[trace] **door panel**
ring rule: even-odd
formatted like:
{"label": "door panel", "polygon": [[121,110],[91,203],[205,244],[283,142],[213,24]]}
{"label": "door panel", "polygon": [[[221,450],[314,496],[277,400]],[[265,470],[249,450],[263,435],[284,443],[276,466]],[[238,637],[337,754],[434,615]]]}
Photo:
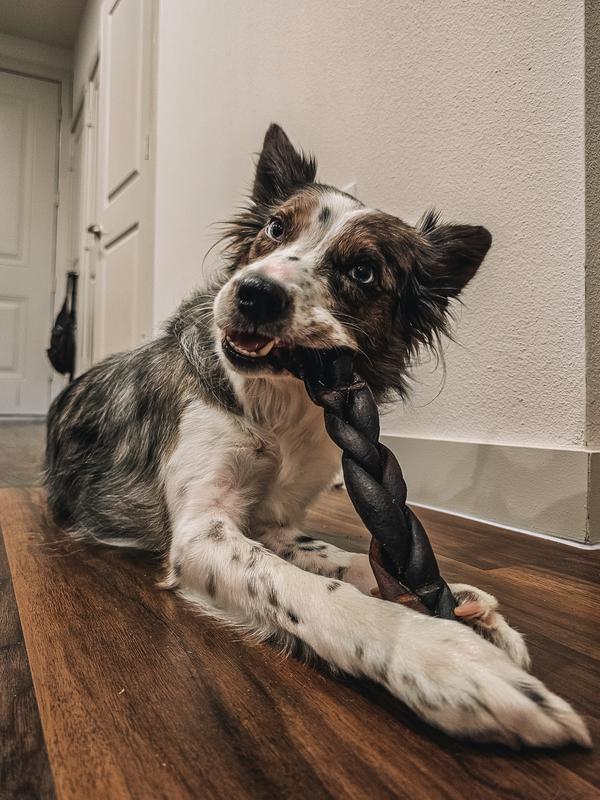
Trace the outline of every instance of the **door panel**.
{"label": "door panel", "polygon": [[114,352],[131,348],[150,336],[152,331],[153,235],[153,178],[149,144],[153,69],[152,40],[155,0],[107,0],[102,9],[101,45],[99,173],[98,219],[102,232],[96,275],[96,312],[94,324],[94,361]]}
{"label": "door panel", "polygon": [[0,256],[5,264],[10,262],[13,266],[25,263],[27,255],[22,251],[26,241],[26,234],[30,224],[29,213],[30,206],[32,147],[31,137],[32,129],[29,103],[23,98],[2,94],[0,101],[2,110],[1,125],[1,146],[0,157],[2,165],[2,189],[4,196],[14,199],[9,203],[3,202],[0,218]]}
{"label": "door panel", "polygon": [[142,100],[143,76],[141,56],[143,51],[143,0],[120,0],[108,16],[106,41],[109,57],[109,116],[108,120],[107,183],[108,196],[112,201],[127,184],[138,176],[141,158],[142,126]]}
{"label": "door panel", "polygon": [[57,146],[59,101],[58,86],[53,83],[0,72],[0,222],[0,414],[25,414],[46,413],[49,401],[51,370],[46,355],[51,324],[53,271],[54,267],[57,176]]}
{"label": "door panel", "polygon": [[6,297],[0,301],[0,372],[18,374],[22,371],[23,357],[22,345],[25,338],[26,300],[22,298],[10,298]]}
{"label": "door panel", "polygon": [[106,268],[106,283],[104,287],[104,294],[112,323],[105,332],[105,344],[109,352],[118,351],[122,346],[123,342],[134,340],[136,335],[135,325],[136,311],[135,307],[136,297],[136,276],[135,271],[138,260],[138,231],[136,228],[113,245],[106,248],[105,258]]}

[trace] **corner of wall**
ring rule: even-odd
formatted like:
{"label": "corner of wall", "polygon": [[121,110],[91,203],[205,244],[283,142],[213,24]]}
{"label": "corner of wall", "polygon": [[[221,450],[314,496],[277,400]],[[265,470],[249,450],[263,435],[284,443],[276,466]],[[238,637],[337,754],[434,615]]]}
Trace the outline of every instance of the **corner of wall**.
{"label": "corner of wall", "polygon": [[600,447],[600,5],[594,0],[586,0],[585,7],[585,243],[585,294],[586,408],[586,443],[588,447]]}

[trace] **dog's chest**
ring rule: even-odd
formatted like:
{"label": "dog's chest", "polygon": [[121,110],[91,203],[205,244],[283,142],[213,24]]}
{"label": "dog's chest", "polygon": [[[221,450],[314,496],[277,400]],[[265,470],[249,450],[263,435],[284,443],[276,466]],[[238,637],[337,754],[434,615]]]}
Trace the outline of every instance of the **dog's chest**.
{"label": "dog's chest", "polygon": [[263,402],[260,415],[239,417],[223,410],[217,410],[199,402],[191,403],[181,419],[177,445],[163,467],[167,503],[173,520],[190,504],[199,512],[217,507],[231,513],[233,518],[250,527],[276,524],[299,525],[308,503],[331,481],[340,463],[340,451],[330,440],[325,429],[322,410],[313,405],[304,394],[297,393],[286,397],[262,395],[268,402]]}
{"label": "dog's chest", "polygon": [[261,442],[259,456],[271,464],[269,479],[262,484],[262,497],[255,507],[255,516],[265,519],[269,517],[297,525],[308,503],[330,482],[340,463],[340,451],[331,441],[325,429],[323,411],[311,402],[302,385],[296,386],[292,384],[287,392],[269,393],[263,389],[260,420],[253,429]]}
{"label": "dog's chest", "polygon": [[324,428],[322,411],[319,409],[316,414],[309,419],[300,421],[286,428],[275,432],[276,445],[280,460],[280,465],[276,478],[276,488],[281,492],[290,487],[309,486],[314,482],[320,485],[328,480],[331,472],[336,470],[339,465],[340,455],[338,449],[329,438]]}

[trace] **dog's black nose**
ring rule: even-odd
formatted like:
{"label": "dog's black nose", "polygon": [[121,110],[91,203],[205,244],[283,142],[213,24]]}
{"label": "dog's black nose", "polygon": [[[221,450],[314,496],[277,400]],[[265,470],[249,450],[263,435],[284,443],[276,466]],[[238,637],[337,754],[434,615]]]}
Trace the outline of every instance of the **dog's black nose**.
{"label": "dog's black nose", "polygon": [[237,307],[241,313],[256,324],[261,323],[271,322],[279,318],[289,305],[289,297],[285,289],[281,284],[257,275],[244,278],[240,283],[237,292]]}

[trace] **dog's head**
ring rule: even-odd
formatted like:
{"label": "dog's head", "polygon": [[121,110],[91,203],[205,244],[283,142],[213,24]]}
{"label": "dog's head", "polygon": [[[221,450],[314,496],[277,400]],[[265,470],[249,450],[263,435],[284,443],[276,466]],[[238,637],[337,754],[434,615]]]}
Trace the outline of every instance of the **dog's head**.
{"label": "dog's head", "polygon": [[290,351],[297,347],[327,349],[346,346],[357,351],[356,368],[379,398],[391,390],[403,393],[407,364],[419,346],[433,346],[447,329],[449,301],[458,295],[478,269],[492,242],[488,230],[478,226],[441,224],[431,211],[416,228],[387,213],[368,208],[349,194],[316,182],[316,161],[296,151],[279,125],[269,126],[257,166],[250,207],[232,222],[229,232],[230,277],[217,294],[214,308],[221,356],[229,368],[252,376],[281,374]]}

